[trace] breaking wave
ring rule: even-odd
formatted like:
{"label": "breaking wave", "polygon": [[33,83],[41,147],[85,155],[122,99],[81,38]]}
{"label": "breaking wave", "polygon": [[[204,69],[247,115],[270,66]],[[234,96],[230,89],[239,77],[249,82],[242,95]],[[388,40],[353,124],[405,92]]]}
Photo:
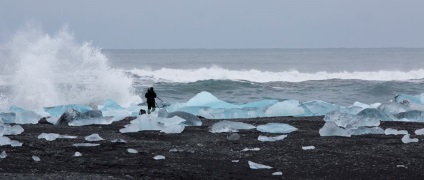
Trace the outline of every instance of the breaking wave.
{"label": "breaking wave", "polygon": [[40,28],[32,26],[28,26],[25,30],[19,31],[13,35],[10,41],[6,43],[0,56],[1,72],[0,81],[3,87],[0,92],[0,105],[14,105],[31,109],[35,108],[66,104],[87,104],[85,105],[97,104],[107,98],[111,98],[120,103],[125,104],[136,101],[141,101],[138,97],[133,95],[132,82],[132,78],[128,77],[121,71],[111,68],[108,64],[108,60],[100,51],[100,49],[93,47],[89,42],[77,43],[72,34],[65,28],[53,35],[46,34]]}
{"label": "breaking wave", "polygon": [[285,71],[280,72],[262,71],[253,69],[247,70],[230,70],[216,66],[213,66],[208,68],[188,69],[176,69],[164,68],[156,70],[144,69],[135,69],[128,71],[131,73],[141,77],[154,80],[156,82],[194,82],[204,80],[241,80],[255,82],[272,82],[276,81],[285,82],[300,82],[312,80],[346,79],[350,79],[374,81],[404,81],[420,79],[424,79],[424,69],[419,69],[403,72],[405,71],[386,71],[384,70],[368,72],[350,72],[346,71],[334,72],[330,72],[322,71],[314,73],[306,73],[295,70]]}

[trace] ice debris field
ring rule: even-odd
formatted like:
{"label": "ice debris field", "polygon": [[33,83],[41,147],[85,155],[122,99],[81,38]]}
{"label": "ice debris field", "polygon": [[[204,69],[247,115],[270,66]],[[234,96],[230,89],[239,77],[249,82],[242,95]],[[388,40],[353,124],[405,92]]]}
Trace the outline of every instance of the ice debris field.
{"label": "ice debris field", "polygon": [[[230,119],[287,116],[301,117],[316,116],[324,116],[325,123],[319,131],[320,136],[339,136],[348,137],[367,134],[403,135],[402,142],[407,143],[419,142],[417,138],[410,138],[410,132],[391,128],[383,129],[379,126],[381,121],[393,121],[424,122],[424,93],[419,95],[399,95],[384,103],[367,104],[356,102],[350,106],[342,106],[318,100],[314,101],[300,102],[296,100],[284,100],[280,102],[276,100],[264,100],[242,104],[235,104],[222,101],[208,92],[201,92],[185,103],[172,103],[148,115],[139,115],[140,109],[147,109],[146,105],[131,104],[127,107],[123,107],[110,99],[105,100],[102,104],[95,107],[85,105],[71,104],[52,107],[46,107],[34,110],[28,110],[15,106],[11,106],[0,112],[0,146],[9,145],[15,147],[23,146],[23,143],[11,139],[7,136],[20,134],[25,130],[18,124],[37,124],[41,119],[55,125],[81,126],[95,124],[107,125],[130,116],[137,117],[118,131],[122,133],[145,131],[159,131],[165,133],[183,133],[185,126],[202,126],[201,116],[207,119],[218,119],[209,129],[209,133],[224,133],[255,129],[261,132],[277,134],[272,137],[261,135],[257,138],[258,141],[269,142],[283,140],[290,133],[299,129],[288,124],[280,123],[269,123],[256,126],[250,124],[221,119]],[[90,143],[78,143],[73,146],[98,146],[98,141],[105,140],[97,134],[93,134],[84,138]],[[37,138],[53,141],[59,138],[76,138],[76,136],[47,133],[42,133]],[[250,168],[255,169],[268,169],[272,167],[248,161]],[[235,133],[230,135],[227,139],[236,140],[241,137]],[[415,135],[424,135],[424,128],[415,130]],[[315,146],[306,146],[301,149],[308,150],[315,149]],[[165,157],[158,155],[153,158],[162,161]],[[1,158],[5,158],[7,153],[3,151],[0,155]],[[126,142],[122,139],[116,139],[111,142]],[[128,149],[128,153],[138,153],[133,149]],[[40,161],[39,157],[33,156],[34,161]],[[75,157],[82,156],[79,152],[75,152]],[[260,149],[244,149],[247,151]],[[281,171],[274,174],[280,175]]]}

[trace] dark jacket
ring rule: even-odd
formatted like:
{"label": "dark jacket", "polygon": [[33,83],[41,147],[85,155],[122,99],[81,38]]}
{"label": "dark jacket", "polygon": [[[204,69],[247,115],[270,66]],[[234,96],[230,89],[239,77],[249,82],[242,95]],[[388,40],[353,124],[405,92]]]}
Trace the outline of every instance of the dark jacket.
{"label": "dark jacket", "polygon": [[148,90],[146,94],[145,93],[145,98],[147,98],[147,103],[149,104],[153,104],[155,103],[156,93],[152,90]]}

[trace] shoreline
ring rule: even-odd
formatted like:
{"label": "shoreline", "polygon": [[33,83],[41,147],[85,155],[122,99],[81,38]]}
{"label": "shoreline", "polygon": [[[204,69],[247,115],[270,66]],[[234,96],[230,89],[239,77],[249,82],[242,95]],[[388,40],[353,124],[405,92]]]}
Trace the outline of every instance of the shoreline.
{"label": "shoreline", "polygon": [[[286,123],[299,129],[289,134],[284,140],[272,142],[262,142],[257,140],[258,135],[275,136],[282,134],[261,133],[255,129],[239,131],[240,139],[231,141],[226,138],[232,133],[210,133],[207,129],[218,120],[212,120],[202,119],[203,125],[186,127],[182,134],[166,134],[155,131],[147,131],[132,133],[119,133],[119,129],[123,128],[133,118],[129,117],[109,125],[67,126],[56,126],[49,124],[29,124],[21,125],[24,130],[23,134],[8,136],[13,140],[17,140],[23,143],[23,147],[0,146],[1,151],[6,151],[7,157],[0,160],[0,179],[7,179],[279,179],[283,178],[292,179],[416,179],[424,177],[421,172],[424,166],[424,162],[422,136],[410,135],[421,140],[417,143],[404,144],[401,140],[402,135],[364,135],[348,137],[320,137],[318,131],[324,124],[322,115],[315,117],[283,117],[239,119],[230,120],[248,123],[256,126],[272,122]],[[416,130],[424,127],[424,123],[408,122],[383,122],[379,125],[384,129],[393,128],[400,130],[407,130],[411,134]],[[96,133],[105,140],[98,142],[99,146],[89,147],[76,147],[72,145],[76,143],[85,143],[84,137]],[[58,139],[51,141],[36,138],[42,133],[54,133],[65,135],[79,136],[75,139]],[[247,161],[251,161],[273,167],[272,169],[251,169]],[[127,143],[114,143],[110,141],[117,138],[124,139]],[[260,148],[260,151],[240,151],[246,148]],[[301,146],[316,146],[311,150],[303,150]],[[162,160],[152,159],[157,155],[162,155],[166,158]],[[36,163],[32,158],[34,154],[42,160]],[[82,157],[72,157],[76,151],[81,153]],[[127,152],[130,148],[139,151],[135,154]],[[283,172],[281,176],[271,174],[279,171]]]}

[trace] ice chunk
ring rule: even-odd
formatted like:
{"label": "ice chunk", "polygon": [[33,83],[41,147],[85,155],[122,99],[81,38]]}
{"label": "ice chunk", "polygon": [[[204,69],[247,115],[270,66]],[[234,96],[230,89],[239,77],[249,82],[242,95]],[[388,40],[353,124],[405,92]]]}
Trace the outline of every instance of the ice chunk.
{"label": "ice chunk", "polygon": [[338,112],[332,112],[325,115],[324,120],[327,122],[333,122],[338,126],[348,129],[357,129],[358,127],[365,126],[379,126],[380,124],[380,120],[372,117],[367,117],[356,115],[347,114]]}
{"label": "ice chunk", "polygon": [[1,154],[0,153],[0,158],[3,159],[7,157],[6,151],[3,150]]}
{"label": "ice chunk", "polygon": [[238,132],[238,130],[245,130],[257,128],[254,126],[246,123],[238,122],[223,120],[212,125],[212,126],[209,131],[210,132],[214,133],[231,132]]}
{"label": "ice chunk", "polygon": [[321,116],[333,111],[338,111],[340,108],[340,106],[335,104],[327,103],[329,102],[322,101],[316,100],[318,101],[310,101],[302,103],[311,113],[312,116]]}
{"label": "ice chunk", "polygon": [[61,136],[59,134],[51,133],[43,133],[39,135],[38,138],[38,139],[42,139],[43,138],[47,140],[47,141],[51,141],[55,140]]}
{"label": "ice chunk", "polygon": [[272,173],[272,175],[280,175],[284,174],[280,171]]}
{"label": "ice chunk", "polygon": [[8,124],[0,124],[0,127],[2,127],[3,133],[1,134],[6,135],[16,135],[20,134],[25,131],[24,130],[20,125],[15,125],[11,126]]}
{"label": "ice chunk", "polygon": [[185,120],[186,121],[182,124],[189,126],[200,126],[202,125],[202,121],[196,116],[192,114],[185,112],[179,111],[168,113],[165,109],[161,112],[163,112],[163,115],[162,116],[167,118],[171,118],[175,116],[177,116]]}
{"label": "ice chunk", "polygon": [[252,169],[272,169],[272,167],[270,166],[265,165],[257,163],[250,161],[248,161],[249,167]]}
{"label": "ice chunk", "polygon": [[92,134],[90,135],[85,137],[85,140],[88,141],[92,142],[94,141],[98,141],[105,140],[98,135],[100,134]]}
{"label": "ice chunk", "polygon": [[268,123],[264,125],[258,125],[256,128],[257,130],[261,132],[274,133],[290,133],[297,130],[298,129],[290,125],[283,123]]}
{"label": "ice chunk", "polygon": [[94,110],[91,107],[83,105],[73,104],[68,104],[70,105],[65,105],[50,107],[46,107],[44,108],[45,112],[46,112],[53,116],[60,116],[68,110],[70,109],[74,109],[74,110],[82,113],[86,112],[90,110]]}
{"label": "ice chunk", "polygon": [[216,97],[211,94],[211,93],[204,91],[202,91],[192,98],[186,103],[185,102],[185,106],[204,106],[214,108],[240,108],[240,106],[225,102],[225,101],[220,100]]}
{"label": "ice chunk", "polygon": [[41,159],[37,156],[33,155],[32,158],[35,162],[39,162]]}
{"label": "ice chunk", "polygon": [[368,118],[372,118],[380,120],[394,120],[394,118],[389,116],[383,112],[377,109],[371,108],[366,108],[358,113],[357,115],[360,116]]}
{"label": "ice chunk", "polygon": [[388,102],[390,103],[385,103],[379,106],[378,109],[387,114],[395,115],[396,114],[403,112],[409,111],[410,109],[410,108],[402,104],[401,104],[394,102]]}
{"label": "ice chunk", "polygon": [[125,128],[118,130],[122,133],[134,132],[143,131],[148,131],[152,130],[155,131],[159,131],[163,130],[168,126],[172,126],[177,125],[182,122],[185,121],[178,117],[168,118],[163,118],[145,115],[141,115],[136,118],[138,119],[132,120],[130,124],[125,125]]}
{"label": "ice chunk", "polygon": [[53,141],[57,139],[58,138],[74,139],[78,137],[77,136],[73,136],[63,135],[52,133],[43,133],[39,135],[38,138],[39,139],[43,139],[43,138],[47,140],[48,141]]}
{"label": "ice chunk", "polygon": [[111,142],[116,143],[125,143],[127,142],[123,139],[113,139],[115,140],[111,140]]}
{"label": "ice chunk", "polygon": [[273,105],[266,110],[265,114],[267,117],[284,116],[306,116],[311,115],[311,112],[305,107],[298,102],[300,101],[294,100],[285,100],[283,101]]}
{"label": "ice chunk", "polygon": [[245,149],[241,150],[242,152],[247,151],[258,151],[261,149],[259,148],[243,148]]}
{"label": "ice chunk", "polygon": [[15,140],[11,140],[10,143],[11,146],[14,147],[19,147],[23,145],[24,144],[20,142]]}
{"label": "ice chunk", "polygon": [[411,121],[424,122],[424,113],[423,111],[413,110],[412,111],[402,112],[395,115],[395,117],[396,117],[400,119],[405,119],[409,121]]}
{"label": "ice chunk", "polygon": [[424,128],[420,129],[415,130],[415,134],[418,135],[424,135]]}
{"label": "ice chunk", "polygon": [[352,135],[345,129],[340,127],[333,122],[326,122],[322,128],[320,128],[319,132],[320,136],[338,136],[349,137]]}
{"label": "ice chunk", "polygon": [[282,140],[286,138],[288,136],[286,135],[282,135],[271,137],[260,135],[259,137],[258,135],[258,140],[264,142],[270,142]]}
{"label": "ice chunk", "polygon": [[93,124],[110,124],[114,121],[109,118],[103,118],[102,113],[102,112],[98,110],[90,110],[83,113],[81,113],[73,109],[69,109],[63,114],[62,115],[57,122],[56,125],[66,125],[79,126]]}
{"label": "ice chunk", "polygon": [[359,113],[359,112],[363,110],[363,108],[355,106],[343,107],[342,105],[339,110],[342,113],[350,114],[355,115]]}
{"label": "ice chunk", "polygon": [[14,113],[15,113],[15,122],[13,123],[20,124],[37,124],[38,122],[41,118],[42,117],[33,111],[29,111],[15,106],[11,106],[8,110]]}
{"label": "ice chunk", "polygon": [[238,163],[240,161],[238,160],[233,160],[230,162]]}
{"label": "ice chunk", "polygon": [[163,132],[167,134],[181,133],[185,128],[185,126],[181,125],[169,125],[171,126],[167,126],[160,131],[161,132]]}
{"label": "ice chunk", "polygon": [[400,94],[395,97],[395,101],[402,104],[407,104],[412,103],[421,104],[424,102],[422,102],[420,97],[418,96],[404,94]]}
{"label": "ice chunk", "polygon": [[6,145],[10,145],[11,141],[9,137],[1,136],[0,137],[0,146]]}
{"label": "ice chunk", "polygon": [[76,157],[81,157],[83,155],[79,152],[75,152],[73,156]]}
{"label": "ice chunk", "polygon": [[130,148],[128,148],[127,151],[128,153],[132,153],[133,154],[138,153],[138,151],[134,149]]}
{"label": "ice chunk", "polygon": [[399,130],[390,128],[386,128],[388,129],[385,129],[385,135],[394,135],[405,134],[403,135],[409,134],[408,131],[404,130]]}
{"label": "ice chunk", "polygon": [[156,160],[161,160],[165,159],[165,156],[161,155],[157,155],[153,158]]}
{"label": "ice chunk", "polygon": [[89,143],[75,143],[77,144],[73,144],[73,146],[78,147],[89,147],[98,146],[101,144]]}
{"label": "ice chunk", "polygon": [[233,133],[227,137],[227,140],[234,141],[239,140],[240,139],[240,135],[237,133]]}
{"label": "ice chunk", "polygon": [[378,127],[360,127],[357,129],[351,129],[350,132],[352,135],[356,135],[373,134],[385,134],[385,132],[382,128]]}
{"label": "ice chunk", "polygon": [[15,123],[16,115],[15,113],[0,113],[0,123]]}
{"label": "ice chunk", "polygon": [[315,149],[315,146],[302,146],[302,149],[305,150],[311,150]]}
{"label": "ice chunk", "polygon": [[403,143],[404,143],[418,142],[418,139],[416,138],[412,138],[411,140],[410,135],[411,134],[405,134],[402,139],[401,139]]}
{"label": "ice chunk", "polygon": [[110,110],[121,110],[126,108],[121,107],[119,104],[114,101],[110,99],[106,99],[106,101],[105,99],[103,105],[99,105],[98,108],[98,109],[103,111]]}

